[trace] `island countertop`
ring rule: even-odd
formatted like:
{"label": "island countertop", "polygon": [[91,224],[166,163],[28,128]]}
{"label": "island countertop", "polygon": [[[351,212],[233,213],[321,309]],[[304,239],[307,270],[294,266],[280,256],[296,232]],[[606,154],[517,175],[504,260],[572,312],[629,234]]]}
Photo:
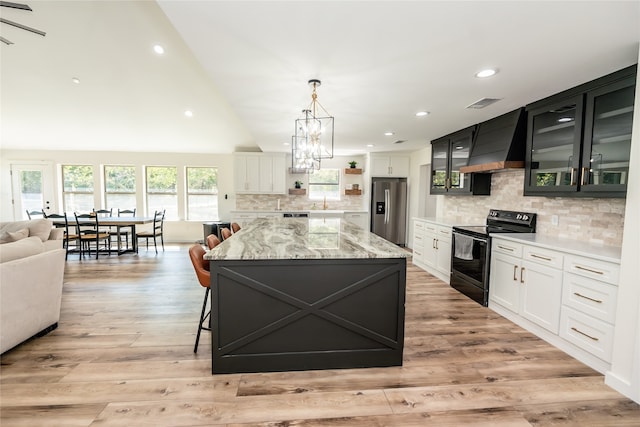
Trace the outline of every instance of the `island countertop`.
{"label": "island countertop", "polygon": [[241,260],[328,259],[383,258],[408,258],[411,253],[384,239],[347,221],[336,218],[259,218],[244,227],[238,232],[217,247],[207,252],[203,258],[209,260]]}

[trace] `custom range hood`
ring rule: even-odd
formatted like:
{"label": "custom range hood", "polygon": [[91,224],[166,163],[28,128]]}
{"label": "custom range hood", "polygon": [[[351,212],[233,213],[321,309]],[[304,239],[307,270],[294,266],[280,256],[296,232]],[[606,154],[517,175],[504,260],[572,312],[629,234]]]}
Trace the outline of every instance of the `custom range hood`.
{"label": "custom range hood", "polygon": [[527,124],[525,107],[523,107],[479,124],[475,133],[467,166],[461,167],[460,171],[464,173],[487,172],[515,168],[524,168],[525,161],[526,129]]}

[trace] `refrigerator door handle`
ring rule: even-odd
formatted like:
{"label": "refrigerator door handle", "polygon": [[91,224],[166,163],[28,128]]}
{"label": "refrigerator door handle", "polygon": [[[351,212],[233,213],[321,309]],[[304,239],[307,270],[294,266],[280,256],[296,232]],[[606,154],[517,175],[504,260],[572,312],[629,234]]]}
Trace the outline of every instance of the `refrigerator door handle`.
{"label": "refrigerator door handle", "polygon": [[384,199],[385,205],[385,212],[384,223],[387,224],[389,223],[390,205],[390,191],[389,189],[385,189],[385,201]]}

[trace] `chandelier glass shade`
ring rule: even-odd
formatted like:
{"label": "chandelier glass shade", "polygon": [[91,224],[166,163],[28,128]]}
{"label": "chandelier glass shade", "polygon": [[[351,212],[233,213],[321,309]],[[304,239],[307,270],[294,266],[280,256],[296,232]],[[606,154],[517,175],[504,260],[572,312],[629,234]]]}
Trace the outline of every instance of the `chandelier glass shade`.
{"label": "chandelier glass shade", "polygon": [[[333,158],[334,142],[334,117],[331,116],[318,101],[316,89],[321,84],[320,80],[313,79],[308,82],[313,89],[311,103],[307,109],[302,110],[302,116],[295,121],[295,135],[293,136],[292,149],[293,167],[309,169],[319,169],[321,159],[326,159]],[[299,166],[297,163],[298,158],[300,162]]]}
{"label": "chandelier glass shade", "polygon": [[292,168],[300,172],[312,173],[315,170],[320,170],[320,160],[313,158],[312,151],[308,149],[305,139],[297,140],[295,134],[292,138]]}

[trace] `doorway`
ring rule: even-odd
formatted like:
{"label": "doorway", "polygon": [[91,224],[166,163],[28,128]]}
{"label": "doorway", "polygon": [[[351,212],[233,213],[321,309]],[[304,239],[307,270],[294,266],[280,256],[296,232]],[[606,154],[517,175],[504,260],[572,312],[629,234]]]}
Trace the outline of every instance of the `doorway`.
{"label": "doorway", "polygon": [[27,164],[29,163],[11,163],[10,167],[12,187],[12,192],[13,212],[14,220],[19,220],[28,219],[27,211],[43,210],[47,214],[57,212],[55,200],[53,181],[53,166],[49,163]]}

